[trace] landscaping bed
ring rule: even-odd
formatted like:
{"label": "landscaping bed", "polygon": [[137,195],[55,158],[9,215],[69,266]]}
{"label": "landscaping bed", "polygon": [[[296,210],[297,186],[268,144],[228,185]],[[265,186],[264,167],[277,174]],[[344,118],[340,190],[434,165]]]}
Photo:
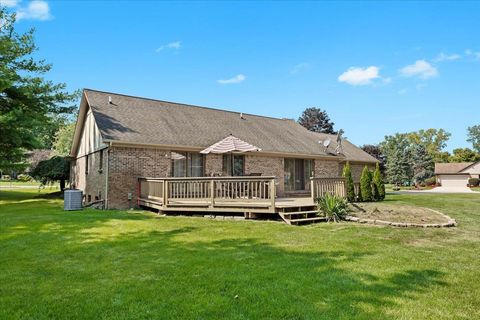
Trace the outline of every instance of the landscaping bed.
{"label": "landscaping bed", "polygon": [[451,227],[456,225],[455,220],[444,214],[438,211],[427,208],[404,205],[394,205],[376,202],[374,203],[355,203],[350,205],[350,210],[347,220],[356,222],[389,225],[401,227]]}

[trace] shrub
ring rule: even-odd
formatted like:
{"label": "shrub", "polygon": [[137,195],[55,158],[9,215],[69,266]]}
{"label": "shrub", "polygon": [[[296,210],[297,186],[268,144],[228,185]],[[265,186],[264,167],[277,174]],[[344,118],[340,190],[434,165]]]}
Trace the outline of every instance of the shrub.
{"label": "shrub", "polygon": [[480,183],[480,179],[478,178],[471,178],[467,180],[469,181],[468,182],[469,186],[474,187],[479,186]]}
{"label": "shrub", "polygon": [[358,194],[356,196],[358,202],[362,202],[363,200],[362,194],[360,186],[360,184],[358,184]]}
{"label": "shrub", "polygon": [[432,186],[436,184],[436,177],[434,176],[426,179],[425,178],[424,184],[427,186]]}
{"label": "shrub", "polygon": [[370,171],[367,166],[365,166],[362,172],[361,178],[360,181],[360,188],[363,202],[364,201],[371,201],[373,200],[372,187],[372,176]]}
{"label": "shrub", "polygon": [[327,219],[327,221],[332,221],[336,222],[343,219],[348,212],[348,202],[343,198],[328,193],[323,196],[317,199],[317,204],[319,209],[319,213],[324,215]]}
{"label": "shrub", "polygon": [[354,184],[350,166],[349,162],[347,162],[344,167],[343,170],[343,176],[345,179],[346,188],[347,192],[347,200],[351,202],[355,201],[355,195]]}
{"label": "shrub", "polygon": [[24,174],[21,174],[17,176],[17,180],[23,182],[28,182],[32,180],[32,177],[28,175]]}
{"label": "shrub", "polygon": [[2,175],[2,180],[11,180],[11,179],[10,175]]}
{"label": "shrub", "polygon": [[380,170],[379,163],[378,164],[377,162],[375,171],[373,177],[373,196],[376,201],[384,200],[385,196],[385,184],[384,184]]}

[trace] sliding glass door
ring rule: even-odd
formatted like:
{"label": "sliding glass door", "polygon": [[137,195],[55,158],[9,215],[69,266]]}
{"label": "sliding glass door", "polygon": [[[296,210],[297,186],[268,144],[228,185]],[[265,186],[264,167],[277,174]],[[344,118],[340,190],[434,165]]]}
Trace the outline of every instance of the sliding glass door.
{"label": "sliding glass door", "polygon": [[308,159],[304,159],[284,158],[284,184],[286,192],[293,191],[298,191],[309,190],[310,182],[309,177],[310,179],[313,169],[313,160]]}

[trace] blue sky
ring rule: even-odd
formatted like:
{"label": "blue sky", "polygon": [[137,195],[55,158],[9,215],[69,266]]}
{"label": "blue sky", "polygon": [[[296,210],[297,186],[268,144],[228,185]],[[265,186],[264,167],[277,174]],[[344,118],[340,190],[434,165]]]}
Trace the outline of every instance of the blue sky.
{"label": "blue sky", "polygon": [[0,0],[21,16],[16,26],[22,31],[34,25],[40,56],[55,66],[48,78],[68,84],[69,89],[90,88],[277,117],[297,118],[305,107],[316,106],[326,109],[338,129],[343,127],[349,140],[356,144],[377,143],[387,134],[430,128],[443,128],[452,133],[447,149],[471,146],[466,141],[466,127],[480,123],[480,106],[480,2],[387,2],[247,2],[243,3],[195,2],[178,3],[129,1],[24,1]]}

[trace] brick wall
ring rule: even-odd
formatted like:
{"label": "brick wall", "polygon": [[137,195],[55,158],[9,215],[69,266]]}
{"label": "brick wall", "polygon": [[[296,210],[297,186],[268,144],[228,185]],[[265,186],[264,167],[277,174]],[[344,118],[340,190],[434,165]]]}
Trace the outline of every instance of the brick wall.
{"label": "brick wall", "polygon": [[276,176],[276,193],[279,197],[284,194],[284,165],[283,158],[275,157],[270,157],[254,155],[245,155],[245,174],[256,173],[262,173],[262,176]]}
{"label": "brick wall", "polygon": [[[366,164],[350,164],[352,173],[352,175],[354,182],[360,182],[360,178],[363,170]],[[371,170],[375,170],[375,165],[373,164],[368,164],[369,169]],[[343,169],[343,166],[342,167]]]}
{"label": "brick wall", "polygon": [[205,175],[208,176],[217,176],[222,174],[223,166],[223,156],[220,154],[207,154],[205,158]]}
{"label": "brick wall", "polygon": [[327,160],[315,159],[314,164],[314,176],[317,177],[338,177],[339,175],[339,162],[337,161],[331,160]]}
{"label": "brick wall", "polygon": [[[136,205],[137,181],[138,177],[170,177],[171,167],[169,155],[169,151],[147,148],[112,147],[109,153],[109,175],[108,208],[128,208]],[[132,196],[131,201],[127,198],[130,192]]]}
{"label": "brick wall", "polygon": [[[83,191],[85,202],[105,199],[106,193],[105,189],[106,185],[106,171],[107,161],[106,157],[107,149],[103,149],[82,157],[78,158],[72,163],[71,174],[71,182],[74,187]],[[86,163],[88,157],[88,175],[86,172]],[[103,160],[100,154],[103,152]],[[100,166],[100,160],[102,160],[102,166]]]}

